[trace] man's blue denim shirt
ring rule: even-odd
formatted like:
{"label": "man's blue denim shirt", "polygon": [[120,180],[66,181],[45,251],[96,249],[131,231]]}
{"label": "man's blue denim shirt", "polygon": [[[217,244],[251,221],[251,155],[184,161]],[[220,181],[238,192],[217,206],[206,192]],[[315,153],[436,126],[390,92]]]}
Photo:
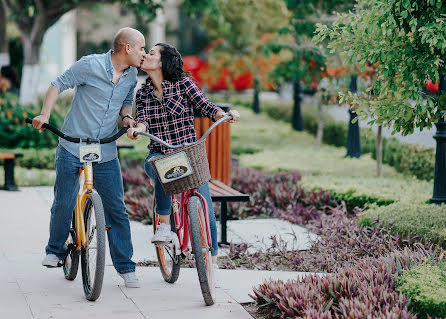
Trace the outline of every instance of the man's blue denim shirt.
{"label": "man's blue denim shirt", "polygon": [[[126,68],[117,85],[113,84],[113,66],[110,51],[105,54],[91,55],[83,57],[55,80],[51,84],[57,88],[60,93],[69,88],[75,88],[75,92],[70,110],[65,118],[61,132],[73,137],[101,139],[111,136],[117,132],[117,120],[122,106],[132,106],[134,92],[137,82],[137,69],[133,67]],[[107,162],[117,157],[116,141],[111,144],[101,144],[102,158],[101,162]],[[59,144],[79,159],[79,144],[69,142],[63,139],[59,139]]]}

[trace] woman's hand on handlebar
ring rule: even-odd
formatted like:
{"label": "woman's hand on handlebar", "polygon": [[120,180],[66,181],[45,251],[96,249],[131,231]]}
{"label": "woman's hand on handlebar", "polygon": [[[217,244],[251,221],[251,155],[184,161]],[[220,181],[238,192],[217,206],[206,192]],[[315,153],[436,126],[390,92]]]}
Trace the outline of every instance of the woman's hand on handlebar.
{"label": "woman's hand on handlebar", "polygon": [[224,116],[228,115],[232,117],[232,119],[227,122],[232,123],[233,123],[240,119],[240,115],[238,111],[234,110],[230,110],[229,112],[225,113],[221,111],[218,112],[215,117],[216,119],[217,120],[218,120]]}
{"label": "woman's hand on handlebar", "polygon": [[139,136],[134,136],[134,133],[137,132],[146,132],[146,127],[145,125],[141,123],[137,123],[136,127],[130,127],[127,132],[127,137],[132,140],[135,140],[139,138]]}
{"label": "woman's hand on handlebar", "polygon": [[44,124],[48,124],[49,120],[49,116],[41,114],[33,118],[32,124],[35,129],[39,130],[39,132],[41,132],[45,129],[41,126]]}

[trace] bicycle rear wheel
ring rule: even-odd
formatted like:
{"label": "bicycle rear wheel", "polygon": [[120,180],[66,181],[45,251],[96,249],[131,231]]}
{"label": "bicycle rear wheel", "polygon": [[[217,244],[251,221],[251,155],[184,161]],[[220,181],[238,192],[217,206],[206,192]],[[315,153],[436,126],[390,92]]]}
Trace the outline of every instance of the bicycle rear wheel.
{"label": "bicycle rear wheel", "polygon": [[82,275],[84,291],[87,300],[94,301],[100,296],[103,282],[105,262],[105,222],[103,206],[100,196],[96,193],[90,193],[86,200],[84,210],[84,219],[86,231],[87,243],[86,247],[81,249],[81,259]]}
{"label": "bicycle rear wheel", "polygon": [[213,269],[211,252],[207,237],[208,229],[205,220],[203,205],[200,199],[196,196],[192,196],[189,201],[189,213],[191,233],[192,250],[193,250],[197,270],[201,289],[206,305],[213,305],[215,302],[215,287],[213,275]]}
{"label": "bicycle rear wheel", "polygon": [[77,241],[76,240],[75,216],[75,214],[73,210],[72,221],[72,228],[70,229],[70,233],[65,244],[66,250],[67,248],[67,253],[65,258],[63,267],[64,275],[66,279],[71,281],[75,279],[77,275],[79,262],[79,251],[76,250]]}
{"label": "bicycle rear wheel", "polygon": [[[166,282],[171,283],[176,282],[179,276],[180,268],[181,256],[175,254],[175,248],[173,244],[156,246],[156,252],[162,276]],[[171,231],[176,232],[175,219],[172,211],[170,217]],[[157,214],[154,213],[153,227],[155,234],[158,224],[158,219]]]}

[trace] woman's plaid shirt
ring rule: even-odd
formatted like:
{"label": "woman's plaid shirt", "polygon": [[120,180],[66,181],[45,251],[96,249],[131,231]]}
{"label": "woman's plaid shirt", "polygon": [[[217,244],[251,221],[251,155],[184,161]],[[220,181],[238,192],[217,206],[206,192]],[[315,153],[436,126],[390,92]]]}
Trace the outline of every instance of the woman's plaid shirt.
{"label": "woman's plaid shirt", "polygon": [[[196,141],[196,133],[194,127],[194,109],[203,115],[214,121],[216,113],[221,109],[214,104],[210,102],[191,79],[187,77],[184,77],[175,83],[167,81],[162,81],[163,93],[163,97],[161,101],[155,96],[153,85],[149,77],[136,94],[136,122],[144,124],[147,130],[150,134],[154,135],[168,143],[174,145],[178,145],[186,142],[191,143]],[[158,143],[152,142],[148,147],[151,153],[160,153],[167,154],[173,151]]]}

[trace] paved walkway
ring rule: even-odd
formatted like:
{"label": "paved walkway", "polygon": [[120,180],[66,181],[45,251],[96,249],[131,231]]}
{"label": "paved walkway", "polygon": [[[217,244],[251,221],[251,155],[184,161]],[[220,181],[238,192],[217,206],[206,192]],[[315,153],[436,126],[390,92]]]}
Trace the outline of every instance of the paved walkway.
{"label": "paved walkway", "polygon": [[[0,236],[0,318],[72,318],[76,317],[95,318],[179,318],[190,318],[209,315],[213,318],[252,318],[239,303],[251,301],[248,294],[252,292],[252,287],[261,283],[267,278],[280,279],[295,279],[305,274],[293,272],[283,272],[219,270],[219,279],[222,288],[217,289],[217,303],[211,307],[206,307],[202,299],[195,269],[182,269],[178,282],[173,285],[163,282],[158,268],[138,267],[136,272],[142,283],[142,289],[128,289],[123,286],[122,280],[116,273],[108,258],[101,297],[95,302],[87,302],[83,295],[81,275],[73,282],[65,281],[61,269],[48,269],[40,266],[48,235],[49,211],[52,197],[51,188],[45,187],[22,188],[19,192],[0,191],[0,213],[3,227]],[[281,223],[275,224],[271,220],[271,227],[254,225],[230,226],[233,231],[238,227],[242,227],[247,236],[237,239],[243,241],[249,240],[264,245],[265,238],[259,237],[258,226],[271,232],[296,233],[303,248],[307,247],[308,234],[302,229]],[[151,226],[144,226],[139,223],[131,223],[135,253],[134,260],[152,260],[154,256],[151,252],[152,245],[148,244],[151,233]]]}

